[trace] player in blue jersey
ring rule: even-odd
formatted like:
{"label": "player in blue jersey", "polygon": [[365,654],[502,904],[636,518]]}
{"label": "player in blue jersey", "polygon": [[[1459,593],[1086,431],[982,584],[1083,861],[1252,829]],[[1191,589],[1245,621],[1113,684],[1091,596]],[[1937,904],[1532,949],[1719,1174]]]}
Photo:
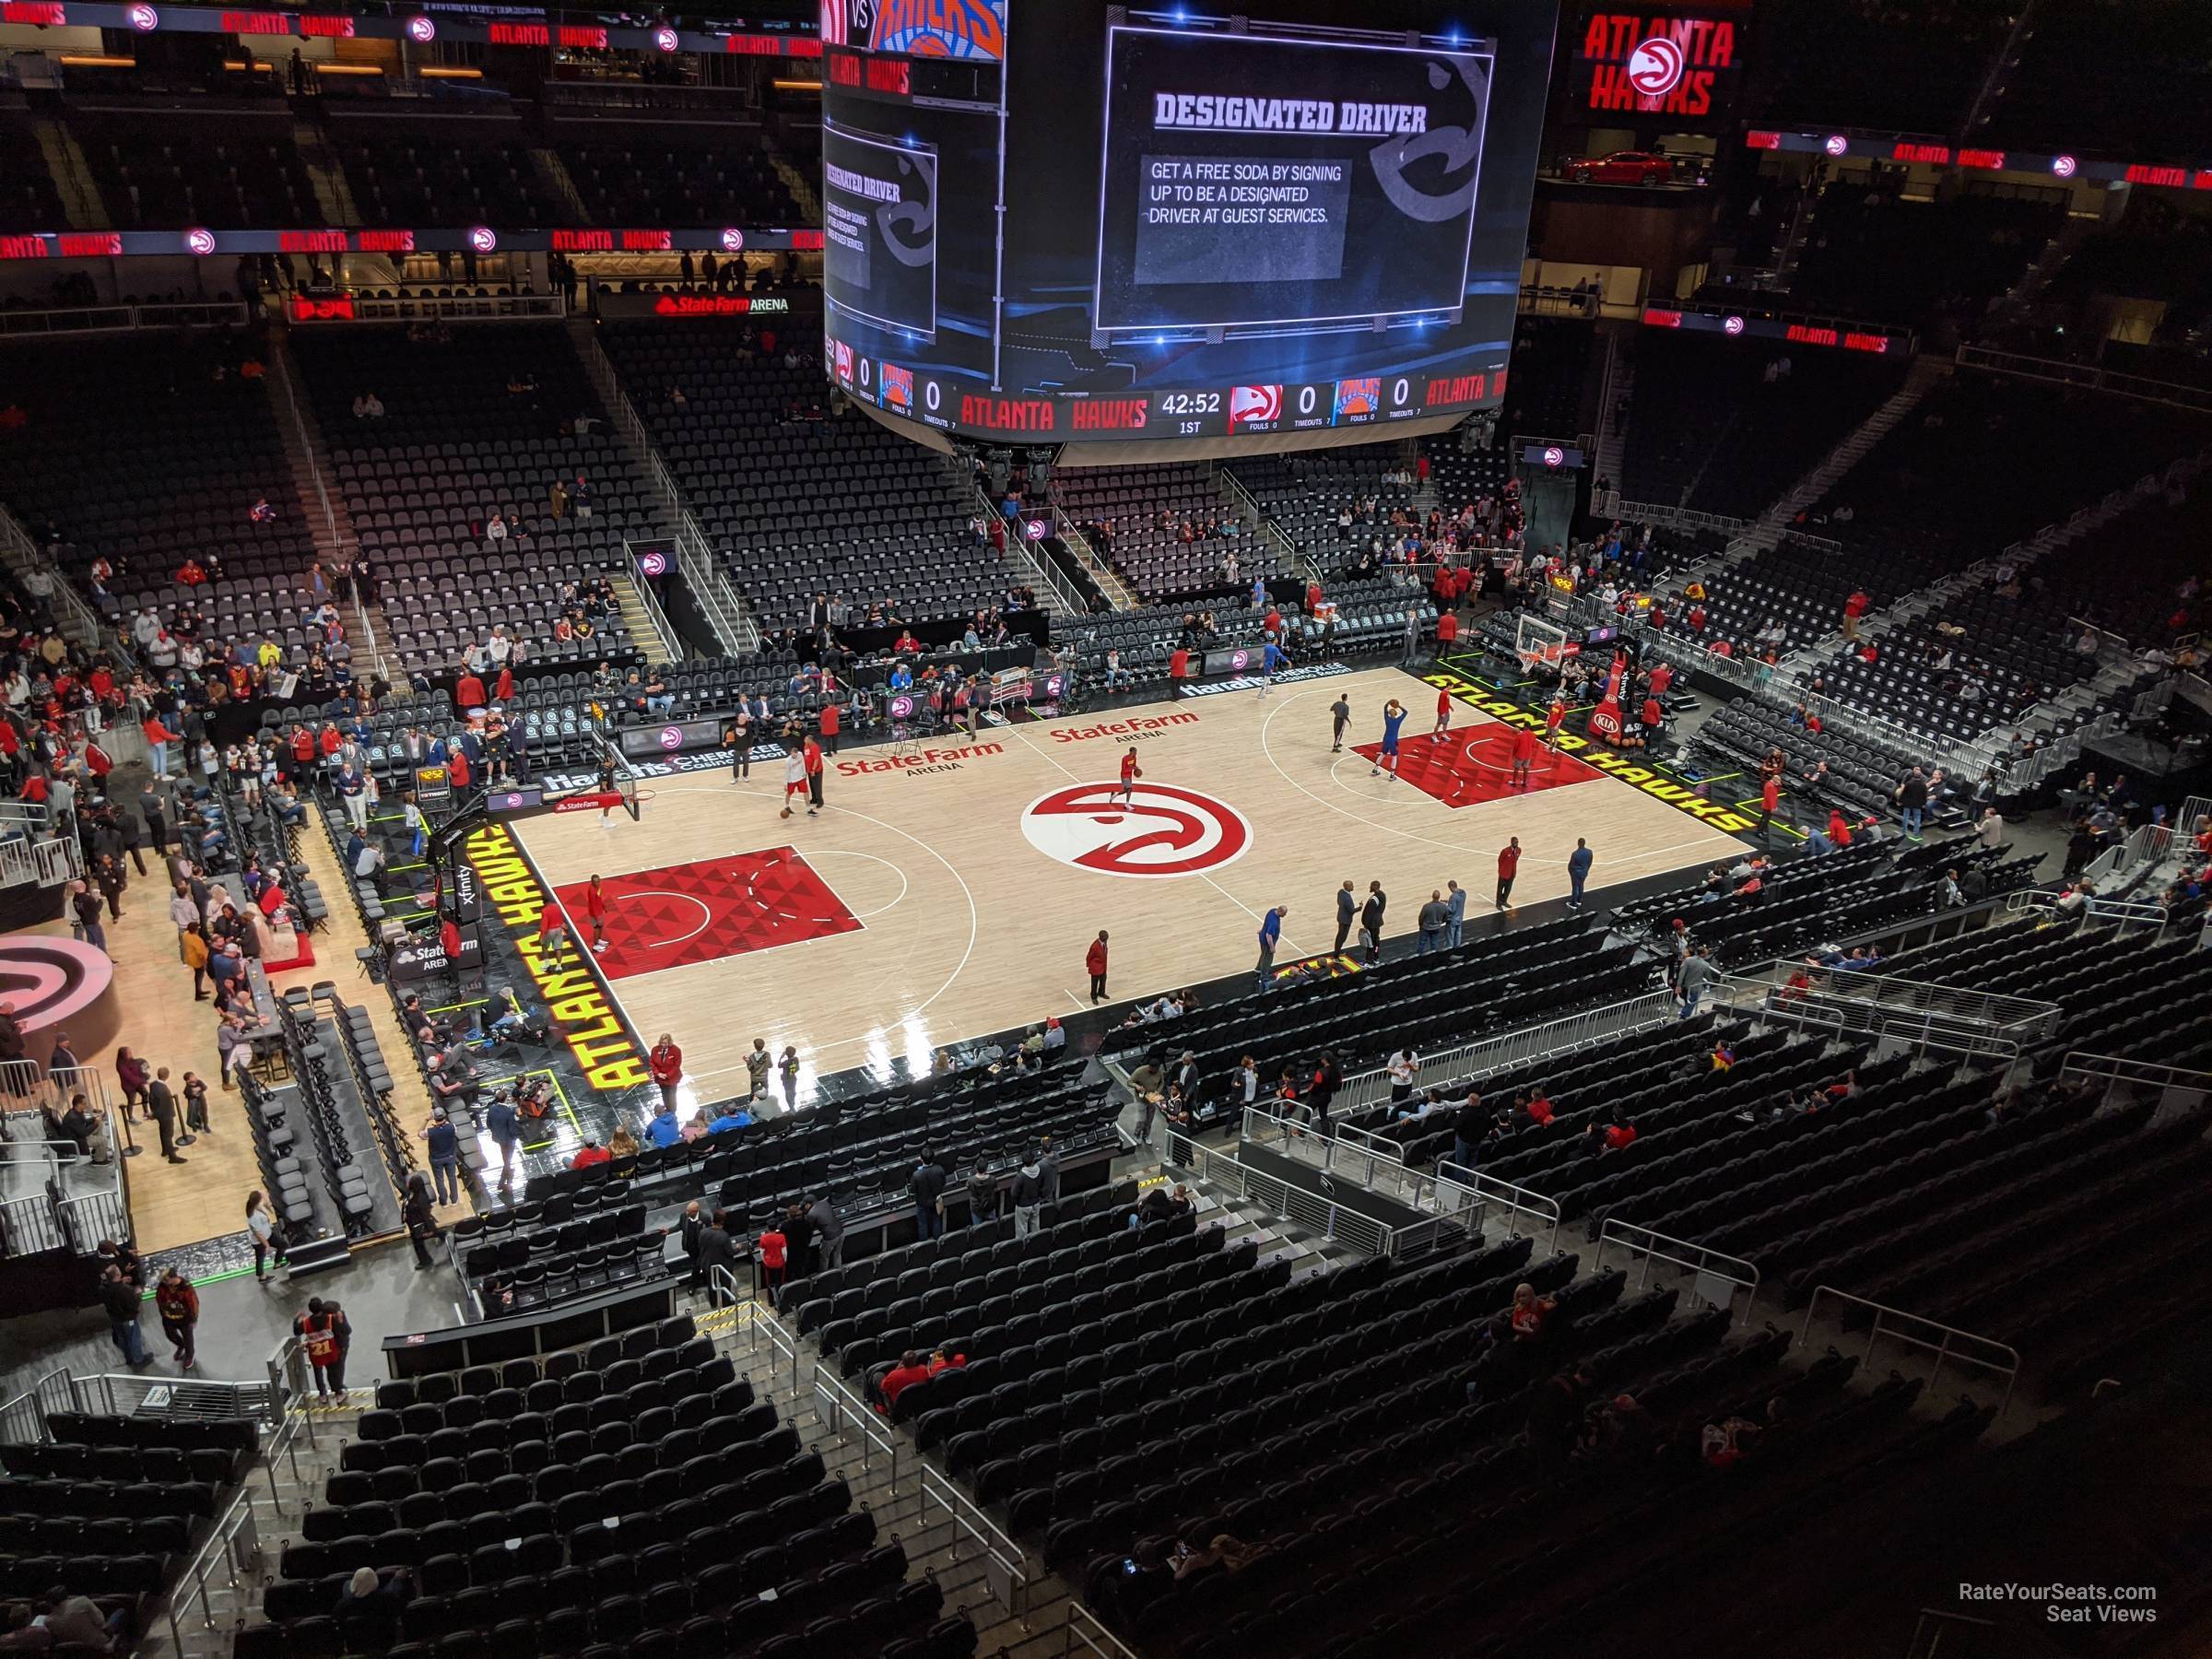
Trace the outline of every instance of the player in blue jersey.
{"label": "player in blue jersey", "polygon": [[1384,728],[1380,755],[1376,766],[1371,769],[1371,775],[1382,775],[1386,768],[1391,780],[1396,781],[1399,752],[1400,731],[1406,714],[1405,707],[1394,698],[1387,703],[1383,712]]}
{"label": "player in blue jersey", "polygon": [[1260,683],[1258,696],[1263,699],[1268,694],[1274,675],[1288,663],[1287,653],[1271,638],[1265,644],[1262,654]]}

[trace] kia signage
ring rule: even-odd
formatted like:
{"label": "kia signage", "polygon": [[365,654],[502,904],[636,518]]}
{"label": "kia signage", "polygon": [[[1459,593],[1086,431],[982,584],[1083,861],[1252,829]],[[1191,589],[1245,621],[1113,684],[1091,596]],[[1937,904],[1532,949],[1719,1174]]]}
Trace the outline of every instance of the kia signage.
{"label": "kia signage", "polygon": [[1747,0],[1710,0],[1689,11],[1647,12],[1604,7],[1586,14],[1569,58],[1563,119],[1591,122],[1601,116],[1662,118],[1667,130],[1692,130],[1726,124],[1736,92],[1749,9]]}

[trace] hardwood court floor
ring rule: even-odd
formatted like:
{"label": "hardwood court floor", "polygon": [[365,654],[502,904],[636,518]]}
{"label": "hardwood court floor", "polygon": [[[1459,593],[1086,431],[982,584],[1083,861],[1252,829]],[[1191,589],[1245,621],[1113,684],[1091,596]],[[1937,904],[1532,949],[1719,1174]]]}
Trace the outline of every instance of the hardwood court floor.
{"label": "hardwood court floor", "polygon": [[[1253,968],[1258,924],[1270,905],[1288,904],[1277,963],[1332,948],[1337,885],[1381,879],[1390,899],[1386,935],[1410,934],[1429,893],[1457,878],[1477,915],[1490,909],[1500,849],[1515,834],[1524,849],[1512,897],[1519,905],[1566,894],[1565,860],[1579,834],[1596,854],[1590,889],[1712,862],[1743,844],[1663,801],[1581,763],[1539,757],[1538,788],[1498,794],[1512,747],[1506,729],[1459,705],[1449,738],[1431,740],[1437,689],[1395,670],[1378,669],[1277,688],[1266,699],[1243,691],[998,728],[912,750],[851,749],[830,762],[821,817],[782,818],[782,762],[758,762],[744,783],[722,771],[647,780],[638,823],[585,813],[528,819],[515,828],[544,878],[560,889],[600,873],[613,901],[603,966],[644,1043],[668,1031],[685,1051],[690,1092],[710,1100],[739,1086],[751,1040],[798,1046],[809,1077],[900,1055],[925,1069],[932,1048],[1088,1007],[1085,951],[1100,928],[1111,932],[1111,995],[1124,1000]],[[1404,782],[1376,776],[1355,747],[1377,742],[1384,702],[1405,702]],[[1111,801],[1122,752],[1135,747],[1143,773],[1132,813]],[[1330,752],[1330,706],[1341,692],[1354,711],[1343,753]]]}

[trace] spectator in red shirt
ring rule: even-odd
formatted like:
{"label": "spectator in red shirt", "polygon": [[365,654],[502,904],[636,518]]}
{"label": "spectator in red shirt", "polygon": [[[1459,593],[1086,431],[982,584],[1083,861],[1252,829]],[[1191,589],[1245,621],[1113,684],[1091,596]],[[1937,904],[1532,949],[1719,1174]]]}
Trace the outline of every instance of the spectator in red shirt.
{"label": "spectator in red shirt", "polygon": [[142,733],[151,750],[151,769],[155,778],[165,779],[169,776],[168,746],[180,740],[179,734],[168,730],[158,713],[150,713],[142,724]]}
{"label": "spectator in red shirt", "polygon": [[771,1305],[774,1304],[784,1282],[787,1269],[788,1239],[777,1223],[772,1222],[757,1239],[757,1248],[761,1283]]}
{"label": "spectator in red shirt", "polygon": [[818,724],[823,747],[829,755],[835,756],[838,752],[838,740],[841,731],[841,709],[835,701],[825,702],[820,712]]}
{"label": "spectator in red shirt", "polygon": [[1650,696],[1655,699],[1663,698],[1672,682],[1674,672],[1668,664],[1662,662],[1652,670],[1649,688]]}
{"label": "spectator in red shirt", "polygon": [[1107,980],[1109,958],[1108,933],[1102,929],[1087,950],[1086,966],[1090,981],[1090,1001],[1095,1005],[1107,995]]}
{"label": "spectator in red shirt", "polygon": [[485,707],[488,700],[484,686],[479,677],[472,671],[465,670],[457,681],[454,691],[454,700],[457,709],[465,714]]}
{"label": "spectator in red shirt", "polygon": [[1538,1125],[1547,1126],[1554,1121],[1555,1108],[1539,1088],[1528,1100],[1524,1109],[1529,1118]]}
{"label": "spectator in red shirt", "polygon": [[1635,1141],[1638,1133],[1632,1123],[1624,1119],[1619,1123],[1609,1124],[1604,1130],[1605,1148],[1609,1151],[1624,1149]]}
{"label": "spectator in red shirt", "polygon": [[648,1055],[649,1068],[653,1080],[660,1088],[665,1104],[673,1112],[677,1102],[677,1093],[683,1072],[683,1057],[680,1048],[674,1043],[672,1035],[664,1032]]}
{"label": "spectator in red shirt", "polygon": [[456,744],[451,750],[448,761],[449,782],[455,792],[468,788],[472,778],[471,771],[465,752]]}
{"label": "spectator in red shirt", "polygon": [[1860,620],[1871,606],[1870,596],[1863,590],[1854,590],[1845,601],[1842,617],[1842,636],[1847,641],[1857,640]]}
{"label": "spectator in red shirt", "polygon": [[1551,1299],[1537,1296],[1532,1285],[1524,1282],[1516,1286],[1508,1317],[1514,1341],[1534,1341],[1541,1335],[1546,1320],[1557,1305]]}
{"label": "spectator in red shirt", "polygon": [[909,1349],[903,1353],[900,1364],[883,1376],[877,1386],[883,1410],[887,1413],[894,1406],[898,1396],[906,1388],[929,1378],[933,1374],[917,1351]]}
{"label": "spectator in red shirt", "polygon": [[610,1162],[612,1155],[608,1149],[600,1146],[595,1139],[587,1138],[582,1147],[573,1157],[571,1167],[579,1170]]}

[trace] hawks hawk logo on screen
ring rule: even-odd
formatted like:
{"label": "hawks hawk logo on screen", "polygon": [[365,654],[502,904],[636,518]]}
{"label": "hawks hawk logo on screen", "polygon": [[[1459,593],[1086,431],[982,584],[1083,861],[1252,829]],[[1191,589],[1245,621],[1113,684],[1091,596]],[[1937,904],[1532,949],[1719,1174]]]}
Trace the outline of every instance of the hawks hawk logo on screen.
{"label": "hawks hawk logo on screen", "polygon": [[1006,0],[823,0],[822,38],[828,44],[851,46],[877,52],[941,58],[1002,61],[1005,55]]}
{"label": "hawks hawk logo on screen", "polygon": [[833,368],[836,379],[850,384],[853,377],[853,356],[852,347],[844,342],[833,341],[831,345]]}
{"label": "hawks hawk logo on screen", "polygon": [[1631,53],[1626,64],[1626,79],[1641,98],[1656,99],[1670,91],[1681,78],[1686,64],[1684,53],[1677,43],[1665,36],[1655,36],[1640,42]]}
{"label": "hawks hawk logo on screen", "polygon": [[1488,59],[1456,56],[1433,58],[1426,67],[1431,97],[1425,131],[1387,136],[1369,151],[1369,161],[1387,199],[1405,217],[1429,225],[1453,221],[1471,208],[1476,193],[1492,66]]}
{"label": "hawks hawk logo on screen", "polygon": [[1228,406],[1227,429],[1233,433],[1242,428],[1260,423],[1273,423],[1280,419],[1282,409],[1282,386],[1278,384],[1238,385],[1230,389]]}
{"label": "hawks hawk logo on screen", "polygon": [[1124,805],[1117,782],[1106,782],[1073,785],[1044,795],[1027,808],[1020,818],[1023,835],[1032,847],[1055,861],[1096,873],[1132,877],[1171,877],[1200,874],[1226,866],[1242,855],[1252,842],[1252,828],[1241,813],[1219,799],[1181,787],[1138,781]]}

